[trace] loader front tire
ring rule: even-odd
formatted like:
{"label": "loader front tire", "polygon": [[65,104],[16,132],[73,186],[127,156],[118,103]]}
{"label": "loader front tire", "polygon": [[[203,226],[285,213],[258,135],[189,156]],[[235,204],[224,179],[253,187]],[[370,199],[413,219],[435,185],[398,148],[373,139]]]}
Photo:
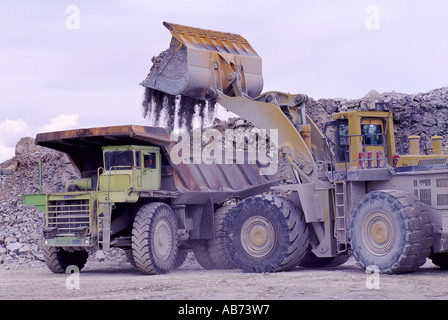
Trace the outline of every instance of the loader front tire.
{"label": "loader front tire", "polygon": [[135,265],[143,274],[153,275],[167,273],[173,268],[177,255],[178,249],[177,232],[178,228],[176,216],[171,208],[167,205],[163,203],[150,203],[142,206],[137,213],[133,223],[132,240],[132,248]]}
{"label": "loader front tire", "polygon": [[88,251],[67,251],[60,247],[42,247],[42,251],[45,263],[50,270],[54,273],[65,273],[67,268],[70,266],[74,266],[81,270],[85,265],[87,261],[88,257]]}
{"label": "loader front tire", "polygon": [[353,209],[349,234],[354,257],[363,268],[374,265],[383,273],[389,274],[413,272],[426,262],[426,258],[430,255],[433,238],[433,227],[429,214],[425,209],[423,204],[412,195],[399,191],[374,191],[364,196]]}
{"label": "loader front tire", "polygon": [[232,214],[227,216],[223,223],[226,227],[225,234],[227,249],[236,267],[248,272],[275,272],[288,270],[296,266],[304,256],[309,243],[309,232],[302,212],[290,201],[281,197],[266,195],[252,197],[241,202],[232,210]]}

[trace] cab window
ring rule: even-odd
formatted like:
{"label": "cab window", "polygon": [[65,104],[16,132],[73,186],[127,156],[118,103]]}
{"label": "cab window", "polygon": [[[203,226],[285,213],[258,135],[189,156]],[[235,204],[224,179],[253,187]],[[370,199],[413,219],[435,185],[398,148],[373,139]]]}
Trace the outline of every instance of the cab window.
{"label": "cab window", "polygon": [[144,157],[144,168],[155,169],[156,167],[156,155],[153,153],[149,153],[151,154],[145,154]]}
{"label": "cab window", "polygon": [[346,120],[338,120],[339,123],[337,127],[337,142],[335,148],[336,158],[338,162],[347,162],[349,158],[349,154],[350,142],[348,121]]}
{"label": "cab window", "polygon": [[378,124],[365,124],[361,125],[361,131],[363,138],[363,144],[367,146],[370,146],[383,145],[383,143],[382,126]]}
{"label": "cab window", "polygon": [[136,167],[140,168],[141,166],[141,153],[140,151],[136,151],[135,153],[136,157]]}
{"label": "cab window", "polygon": [[104,156],[105,160],[105,166],[106,170],[111,170],[111,168],[118,170],[130,170],[134,164],[134,158],[133,153],[130,149],[125,151],[117,151],[105,152]]}
{"label": "cab window", "polygon": [[347,123],[342,123],[338,128],[339,146],[342,147],[346,147],[348,144],[349,128]]}

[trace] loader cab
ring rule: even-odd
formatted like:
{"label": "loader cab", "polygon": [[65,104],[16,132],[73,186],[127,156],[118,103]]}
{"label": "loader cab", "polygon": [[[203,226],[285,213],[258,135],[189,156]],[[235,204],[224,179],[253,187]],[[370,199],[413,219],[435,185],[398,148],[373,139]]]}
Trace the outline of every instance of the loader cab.
{"label": "loader cab", "polygon": [[149,146],[113,146],[103,147],[104,170],[100,177],[100,189],[104,191],[111,190],[127,190],[142,191],[159,190],[161,181],[161,159],[160,148]]}
{"label": "loader cab", "polygon": [[372,110],[370,111],[353,111],[338,113],[333,116],[333,121],[329,122],[324,125],[324,131],[326,143],[326,149],[325,156],[328,170],[333,171],[345,172],[349,171],[385,168],[393,163],[393,155],[395,155],[395,148],[392,118],[390,112],[381,110]]}

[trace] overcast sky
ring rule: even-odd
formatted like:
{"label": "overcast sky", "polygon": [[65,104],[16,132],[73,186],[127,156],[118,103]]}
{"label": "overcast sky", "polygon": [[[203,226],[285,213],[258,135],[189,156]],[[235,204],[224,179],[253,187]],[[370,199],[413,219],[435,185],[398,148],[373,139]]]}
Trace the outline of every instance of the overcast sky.
{"label": "overcast sky", "polygon": [[188,0],[129,0],[88,1],[84,0],[59,1],[41,0],[0,0],[0,162],[13,156],[15,143],[23,136],[34,136],[39,132],[88,127],[130,124],[152,125],[149,120],[143,118],[141,105],[143,89],[139,84],[145,77],[151,65],[151,58],[169,46],[171,35],[163,25],[163,21],[240,34],[248,40],[263,60],[264,91],[275,90],[294,93],[304,93],[314,98],[360,98],[372,89],[382,92],[393,91],[408,93],[419,93],[448,85],[448,0],[335,0],[331,1],[257,0]]}

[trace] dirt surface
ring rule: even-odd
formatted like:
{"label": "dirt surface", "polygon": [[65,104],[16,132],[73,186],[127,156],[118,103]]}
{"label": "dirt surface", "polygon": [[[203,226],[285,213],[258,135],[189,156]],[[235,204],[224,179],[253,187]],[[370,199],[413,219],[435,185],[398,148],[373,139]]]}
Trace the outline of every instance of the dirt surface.
{"label": "dirt surface", "polygon": [[354,300],[360,299],[367,300],[425,300],[448,299],[448,271],[441,270],[429,261],[415,273],[400,275],[379,275],[379,281],[372,280],[372,276],[357,266],[351,258],[347,263],[337,268],[317,269],[298,268],[287,272],[271,274],[260,274],[244,273],[239,270],[204,270],[196,263],[187,263],[168,274],[155,276],[143,276],[127,262],[89,262],[79,275],[79,288],[68,289],[67,284],[72,288],[77,283],[73,274],[53,274],[44,266],[30,268],[16,266],[8,268],[0,265],[0,299],[40,299],[75,300],[79,299],[106,300],[267,300],[341,300],[345,299]]}

